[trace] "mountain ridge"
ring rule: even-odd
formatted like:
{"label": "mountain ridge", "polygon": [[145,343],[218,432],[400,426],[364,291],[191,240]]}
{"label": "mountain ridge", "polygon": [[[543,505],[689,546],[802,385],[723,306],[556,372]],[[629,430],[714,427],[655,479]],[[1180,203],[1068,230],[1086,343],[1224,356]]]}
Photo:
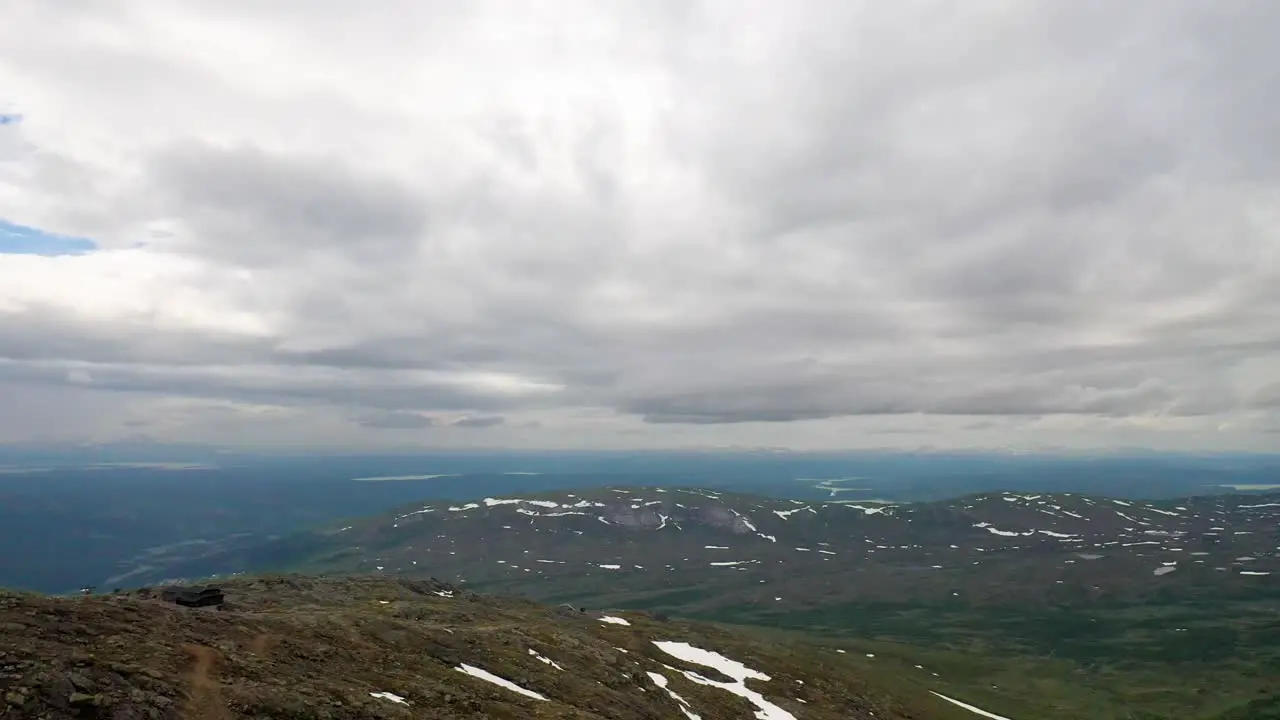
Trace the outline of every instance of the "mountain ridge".
{"label": "mountain ridge", "polygon": [[[281,569],[423,588],[468,600],[498,595],[513,608],[534,608],[533,602],[612,609],[638,626],[667,617],[717,623],[737,633],[783,643],[803,656],[875,659],[877,667],[859,667],[887,688],[908,675],[954,683],[949,687],[908,687],[905,694],[936,692],[1008,718],[1126,718],[1136,708],[1150,708],[1149,718],[1215,718],[1224,711],[1270,701],[1259,697],[1280,668],[1277,563],[1280,493],[1142,501],[1063,494],[992,492],[932,504],[786,500],[696,488],[615,487],[466,500],[426,501],[269,540],[239,537],[168,564],[159,562],[148,582],[215,575],[232,588],[259,581],[235,576]],[[293,580],[304,585],[288,600],[313,619],[325,603],[382,605],[355,584],[338,592],[306,589],[344,580]],[[518,681],[519,667],[479,664],[480,657],[464,663]],[[538,625],[546,607],[520,620]],[[726,654],[762,673],[747,657]],[[878,676],[893,659],[894,675]],[[560,662],[539,645],[539,655]]]}
{"label": "mountain ridge", "polygon": [[154,720],[241,717],[318,719],[422,717],[453,718],[558,718],[641,720],[676,717],[844,720],[954,720],[972,715],[943,698],[949,687],[939,679],[890,680],[891,688],[864,679],[872,660],[804,644],[759,641],[710,626],[665,620],[642,613],[583,611],[538,605],[525,600],[480,595],[437,581],[361,576],[318,578],[293,575],[233,579],[221,584],[228,597],[224,608],[185,608],[163,602],[151,588],[106,596],[59,598],[0,591],[0,714],[7,719],[81,717]]}
{"label": "mountain ridge", "polygon": [[[661,571],[675,579],[685,572],[728,568],[768,583],[770,578],[822,573],[874,574],[879,582],[840,588],[840,594],[883,598],[909,579],[912,594],[945,597],[960,590],[929,578],[964,571],[969,601],[988,602],[1022,596],[1082,603],[1090,599],[1140,597],[1183,580],[1190,586],[1209,585],[1227,592],[1274,589],[1279,578],[1280,495],[1206,496],[1164,502],[1109,499],[1070,494],[984,493],[944,502],[906,504],[783,500],[689,488],[607,488],[463,502],[425,502],[238,549],[169,568],[177,577],[304,566],[315,570],[428,574],[468,582],[503,582],[506,590],[519,589],[526,574],[568,580],[609,570],[624,585],[628,575]],[[1008,584],[1009,575],[1031,571],[1044,582]],[[1082,597],[1069,596],[1083,588],[1090,590]]]}
{"label": "mountain ridge", "polygon": [[755,636],[771,628],[780,641],[831,646],[898,660],[909,675],[929,667],[957,683],[952,696],[1014,719],[1126,719],[1143,710],[1152,718],[1209,718],[1259,701],[1280,675],[1280,572],[1280,493],[1200,496],[1168,501],[1142,501],[1068,494],[985,492],[950,501],[906,504],[778,499],[695,488],[614,487],[464,500],[425,501],[268,540],[240,537],[168,563],[158,557],[146,582],[277,570],[446,582],[473,591],[578,607],[613,608],[721,624]]}

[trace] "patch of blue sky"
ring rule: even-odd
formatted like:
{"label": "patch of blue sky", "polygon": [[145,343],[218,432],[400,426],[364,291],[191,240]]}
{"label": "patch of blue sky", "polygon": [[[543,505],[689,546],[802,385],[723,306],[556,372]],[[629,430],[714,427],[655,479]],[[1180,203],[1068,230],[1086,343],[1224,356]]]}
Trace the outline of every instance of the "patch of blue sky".
{"label": "patch of blue sky", "polygon": [[98,248],[97,244],[87,239],[48,233],[41,230],[0,219],[0,254],[18,254],[51,256],[66,255],[78,255],[93,251]]}

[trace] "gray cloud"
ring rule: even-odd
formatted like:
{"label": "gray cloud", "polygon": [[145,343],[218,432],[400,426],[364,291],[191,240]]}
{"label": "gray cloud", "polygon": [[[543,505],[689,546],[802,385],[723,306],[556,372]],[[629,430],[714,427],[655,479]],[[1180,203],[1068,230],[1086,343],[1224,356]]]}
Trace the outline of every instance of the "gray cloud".
{"label": "gray cloud", "polygon": [[[311,254],[329,254],[351,263],[393,263],[411,249],[415,240],[429,229],[427,201],[402,183],[351,167],[339,157],[273,155],[251,146],[224,148],[201,143],[186,143],[162,149],[149,160],[150,185],[156,192],[156,211],[164,216],[177,216],[201,230],[198,246],[183,248],[206,257],[252,266],[298,263]],[[263,243],[264,234],[273,241]]]}
{"label": "gray cloud", "polygon": [[1256,407],[1263,408],[1273,408],[1280,409],[1280,382],[1272,383],[1257,390],[1251,400],[1251,404]]}
{"label": "gray cloud", "polygon": [[896,376],[858,381],[851,378],[831,377],[820,380],[809,376],[767,386],[733,387],[718,391],[641,397],[626,408],[643,415],[647,421],[658,423],[701,423],[780,422],[851,415],[895,415],[1036,416],[1052,414],[1075,414],[1119,417],[1133,415],[1195,416],[1232,408],[1229,398],[1216,403],[1187,401],[1182,394],[1159,380],[1134,378],[1111,387],[1079,384],[1068,376],[1058,374],[1000,381],[980,378],[912,379],[906,372]]}
{"label": "gray cloud", "polygon": [[355,419],[356,424],[364,427],[378,429],[420,429],[431,427],[434,423],[434,418],[415,413],[399,412],[383,412],[361,416]]}
{"label": "gray cloud", "polygon": [[[159,269],[99,292],[110,313],[81,301],[91,290],[0,295],[0,380],[49,391],[79,382],[80,392],[329,410],[350,431],[427,428],[433,411],[464,416],[451,424],[558,445],[584,425],[657,445],[678,442],[686,431],[732,442],[748,423],[838,425],[842,418],[900,416],[878,434],[925,435],[945,446],[959,432],[1002,434],[1054,415],[1077,416],[1103,429],[1127,420],[1198,432],[1275,403],[1280,351],[1280,260],[1273,212],[1280,196],[1271,129],[1280,118],[1280,53],[1266,32],[1280,12],[1266,1],[1213,6],[1183,0],[1125,7],[1092,0],[1077,3],[1027,2],[988,12],[913,2],[750,3],[729,13],[713,3],[581,4],[571,25],[494,4],[378,15],[327,1],[305,15],[238,4],[225,12],[265,48],[291,47],[297,56],[258,69],[146,44],[143,28],[100,8],[140,44],[128,54],[84,38],[74,59],[0,31],[0,81],[33,66],[25,95],[132,131],[122,157],[92,155],[94,129],[62,139],[37,133],[42,114],[28,111],[23,140],[46,145],[29,173],[0,183],[0,203],[43,209],[41,219],[119,248],[142,236]],[[125,98],[144,98],[149,77],[181,108],[142,107],[165,120],[151,136]],[[346,27],[339,52],[310,41],[324,27]],[[30,27],[78,17],[51,10],[31,11]],[[450,37],[448,56],[417,40],[418,32]],[[199,19],[200,6],[176,1],[168,12]],[[90,88],[83,70],[100,60],[108,71]]]}
{"label": "gray cloud", "polygon": [[453,421],[450,425],[454,427],[477,429],[492,428],[504,424],[505,418],[501,416],[481,416],[479,417],[469,417],[463,418]]}

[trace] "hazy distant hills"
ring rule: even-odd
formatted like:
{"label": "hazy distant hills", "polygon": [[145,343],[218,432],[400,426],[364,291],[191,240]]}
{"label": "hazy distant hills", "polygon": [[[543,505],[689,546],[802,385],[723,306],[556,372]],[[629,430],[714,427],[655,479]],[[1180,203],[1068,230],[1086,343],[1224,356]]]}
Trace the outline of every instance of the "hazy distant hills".
{"label": "hazy distant hills", "polygon": [[89,584],[129,584],[171,561],[238,543],[250,545],[344,518],[377,514],[420,499],[474,501],[480,498],[614,486],[695,487],[806,501],[856,500],[927,501],[1000,490],[1034,493],[1071,492],[1134,499],[1156,499],[1223,492],[1230,484],[1252,493],[1280,483],[1280,458],[1251,455],[1111,455],[1099,457],[953,453],[880,453],[810,454],[767,452],[464,452],[336,456],[251,456],[204,448],[182,448],[143,442],[114,446],[0,446],[0,580],[0,584],[62,593]]}

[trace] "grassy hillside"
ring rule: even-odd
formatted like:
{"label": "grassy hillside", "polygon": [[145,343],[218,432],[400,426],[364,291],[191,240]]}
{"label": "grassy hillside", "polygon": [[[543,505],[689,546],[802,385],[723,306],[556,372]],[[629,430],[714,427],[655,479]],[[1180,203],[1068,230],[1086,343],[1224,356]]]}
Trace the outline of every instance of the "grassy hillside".
{"label": "grassy hillside", "polygon": [[[904,673],[898,668],[782,636],[765,639],[721,627],[663,620],[635,612],[585,613],[514,599],[477,595],[440,583],[387,578],[274,576],[225,582],[226,608],[185,608],[162,602],[149,590],[111,596],[60,598],[0,592],[0,716],[6,718],[264,718],[302,720],[353,718],[577,718],[581,720],[655,720],[697,715],[707,720],[750,717],[768,703],[770,718],[818,720],[971,720],[971,714],[937,697],[937,678]],[[711,662],[670,651],[667,643],[685,644],[734,662]],[[738,683],[732,663],[743,663],[755,676]],[[479,670],[515,685],[516,690],[475,675]]]}

